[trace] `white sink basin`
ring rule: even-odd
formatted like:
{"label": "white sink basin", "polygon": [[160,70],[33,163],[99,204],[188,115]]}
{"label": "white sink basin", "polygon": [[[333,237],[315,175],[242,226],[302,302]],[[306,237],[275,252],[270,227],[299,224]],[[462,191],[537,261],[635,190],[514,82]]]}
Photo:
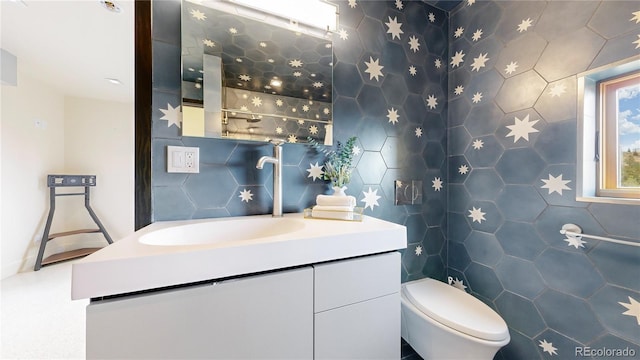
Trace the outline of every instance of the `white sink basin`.
{"label": "white sink basin", "polygon": [[317,263],[396,250],[406,248],[406,227],[367,216],[360,222],[312,219],[305,219],[302,214],[287,214],[281,218],[273,218],[269,215],[166,222],[156,222],[72,264],[72,299],[95,298],[174,286]]}
{"label": "white sink basin", "polygon": [[305,220],[301,219],[285,217],[281,218],[259,217],[242,217],[226,220],[223,225],[220,221],[210,221],[170,227],[159,230],[140,236],[139,242],[146,245],[167,246],[178,246],[212,244],[227,244],[236,242],[260,239],[289,233],[303,229],[305,225]]}

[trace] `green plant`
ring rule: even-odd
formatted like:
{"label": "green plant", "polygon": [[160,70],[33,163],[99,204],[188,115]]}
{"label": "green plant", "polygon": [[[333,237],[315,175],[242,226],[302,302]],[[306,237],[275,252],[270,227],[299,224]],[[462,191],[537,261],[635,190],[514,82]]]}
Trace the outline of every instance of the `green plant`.
{"label": "green plant", "polygon": [[319,152],[325,154],[326,158],[324,168],[323,179],[331,181],[331,187],[342,187],[350,182],[351,174],[353,169],[352,164],[354,154],[353,149],[357,139],[355,136],[349,138],[344,145],[339,141],[338,141],[335,149],[329,150],[325,147],[321,145],[314,139],[309,136],[308,140],[311,146]]}

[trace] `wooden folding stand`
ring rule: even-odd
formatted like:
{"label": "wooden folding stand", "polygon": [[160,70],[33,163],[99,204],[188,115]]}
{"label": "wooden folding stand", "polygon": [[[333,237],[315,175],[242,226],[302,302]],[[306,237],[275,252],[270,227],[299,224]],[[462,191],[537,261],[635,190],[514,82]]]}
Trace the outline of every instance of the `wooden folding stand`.
{"label": "wooden folding stand", "polygon": [[[96,186],[96,175],[48,175],[47,180],[47,184],[50,189],[50,207],[38,254],[34,268],[34,271],[38,271],[43,266],[55,263],[85,256],[102,248],[83,248],[55,254],[43,259],[45,248],[49,240],[60,237],[86,233],[102,233],[109,245],[113,243],[111,238],[93,210],[90,205],[90,187]],[[84,195],[84,201],[85,207],[98,228],[96,229],[82,229],[50,234],[50,230],[53,219],[55,208],[55,199],[59,196],[77,196]],[[56,193],[57,187],[84,187],[84,192],[72,193]]]}

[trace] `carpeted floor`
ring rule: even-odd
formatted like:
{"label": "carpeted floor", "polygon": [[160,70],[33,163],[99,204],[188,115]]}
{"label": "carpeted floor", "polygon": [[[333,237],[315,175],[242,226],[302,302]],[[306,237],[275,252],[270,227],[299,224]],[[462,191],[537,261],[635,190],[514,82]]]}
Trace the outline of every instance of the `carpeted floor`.
{"label": "carpeted floor", "polygon": [[85,359],[85,308],[88,303],[87,299],[72,301],[70,295],[71,273],[71,262],[47,266],[36,272],[21,273],[1,281],[0,324],[0,359]]}

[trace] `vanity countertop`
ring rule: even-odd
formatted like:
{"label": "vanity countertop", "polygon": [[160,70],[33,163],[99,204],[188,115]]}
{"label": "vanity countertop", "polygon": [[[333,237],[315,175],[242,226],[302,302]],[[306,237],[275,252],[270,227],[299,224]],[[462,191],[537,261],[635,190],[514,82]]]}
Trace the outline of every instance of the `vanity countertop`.
{"label": "vanity countertop", "polygon": [[406,248],[407,234],[404,226],[367,216],[360,222],[313,219],[305,219],[301,213],[287,214],[282,218],[273,218],[269,215],[193,220],[158,222],[149,225],[80,260],[72,265],[72,299],[93,298],[127,293],[261,272],[391,251]]}

